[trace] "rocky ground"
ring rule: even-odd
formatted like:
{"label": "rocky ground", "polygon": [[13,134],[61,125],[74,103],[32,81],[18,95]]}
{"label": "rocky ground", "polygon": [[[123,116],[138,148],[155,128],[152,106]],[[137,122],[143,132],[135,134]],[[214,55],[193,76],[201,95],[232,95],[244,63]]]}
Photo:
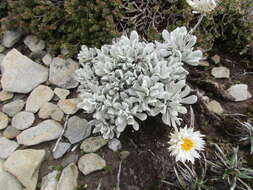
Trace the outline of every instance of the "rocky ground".
{"label": "rocky ground", "polygon": [[[1,80],[0,105],[0,190],[75,190],[79,189],[100,190],[116,190],[118,183],[122,190],[157,190],[168,189],[167,185],[160,182],[161,178],[172,182],[176,179],[172,167],[176,164],[167,151],[168,127],[162,124],[160,118],[151,118],[141,124],[142,128],[137,133],[129,129],[119,139],[105,140],[100,136],[92,135],[88,121],[91,116],[83,113],[77,106],[79,100],[77,90],[78,83],[73,79],[74,72],[79,66],[78,62],[69,58],[64,58],[67,50],[62,50],[62,54],[57,57],[51,57],[45,50],[46,43],[32,36],[11,31],[7,31],[3,37],[0,47]],[[249,113],[253,114],[253,102],[252,98],[253,88],[253,64],[246,61],[239,64],[240,58],[215,55],[203,61],[199,67],[189,67],[190,75],[188,80],[199,97],[199,101],[193,107],[196,119],[196,128],[200,129],[207,137],[208,141],[223,143],[233,143],[233,135],[239,135],[234,130],[234,126],[239,124],[231,124],[231,116],[242,120],[249,117]],[[207,153],[213,153],[207,146]],[[190,116],[185,116],[187,122]],[[243,142],[247,146],[250,142]]]}

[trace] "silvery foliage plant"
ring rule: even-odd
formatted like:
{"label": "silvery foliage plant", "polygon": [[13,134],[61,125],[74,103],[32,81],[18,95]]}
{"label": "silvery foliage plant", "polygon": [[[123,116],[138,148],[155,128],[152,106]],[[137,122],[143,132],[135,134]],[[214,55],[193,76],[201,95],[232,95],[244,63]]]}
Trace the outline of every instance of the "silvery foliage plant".
{"label": "silvery foliage plant", "polygon": [[78,106],[83,109],[86,113],[93,113],[93,119],[89,122],[94,128],[93,133],[101,132],[104,138],[112,138],[116,135],[118,138],[127,126],[132,126],[135,131],[139,129],[138,120],[144,121],[149,116],[156,116],[161,113],[163,122],[168,125],[175,127],[181,123],[181,119],[178,114],[187,114],[187,109],[183,106],[186,104],[194,104],[198,98],[194,95],[189,95],[191,91],[190,87],[186,85],[186,77],[188,73],[183,67],[184,63],[192,65],[197,65],[202,56],[201,51],[193,51],[193,47],[196,42],[196,37],[187,33],[186,27],[180,27],[170,33],[165,29],[162,34],[164,42],[149,43],[140,39],[136,31],[131,32],[129,37],[124,35],[120,38],[113,41],[112,45],[105,45],[100,48],[102,49],[90,48],[84,45],[78,55],[82,67],[76,71],[76,78],[80,83],[79,87],[81,102]]}

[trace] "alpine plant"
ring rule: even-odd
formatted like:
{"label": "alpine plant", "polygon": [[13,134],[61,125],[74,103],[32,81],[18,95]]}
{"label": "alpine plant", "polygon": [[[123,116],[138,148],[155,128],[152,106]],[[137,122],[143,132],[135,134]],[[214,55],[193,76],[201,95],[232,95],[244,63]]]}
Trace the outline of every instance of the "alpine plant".
{"label": "alpine plant", "polygon": [[183,68],[184,63],[192,65],[197,65],[202,56],[201,51],[194,51],[193,47],[196,42],[196,37],[187,33],[186,27],[182,27],[170,32],[164,30],[162,34],[164,42],[149,43],[140,39],[136,31],[131,32],[129,37],[125,35],[113,41],[111,45],[105,45],[100,48],[102,49],[92,48],[83,45],[78,56],[81,68],[76,71],[76,78],[80,83],[79,89],[81,101],[78,106],[87,113],[92,113],[93,119],[88,123],[94,127],[93,133],[101,132],[105,139],[112,139],[115,135],[119,137],[121,133],[125,130],[127,126],[132,126],[134,130],[139,130],[139,121],[144,121],[149,116],[156,116],[161,113],[164,123],[175,128],[181,124],[180,114],[186,114],[187,110],[184,104],[194,104],[198,98],[194,95],[189,95],[191,91],[190,87],[186,83],[186,79],[188,72]]}

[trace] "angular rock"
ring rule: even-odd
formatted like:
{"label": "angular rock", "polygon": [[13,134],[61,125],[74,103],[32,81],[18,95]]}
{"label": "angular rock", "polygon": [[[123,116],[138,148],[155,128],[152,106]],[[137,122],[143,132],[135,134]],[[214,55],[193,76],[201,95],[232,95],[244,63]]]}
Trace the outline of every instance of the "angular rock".
{"label": "angular rock", "polygon": [[64,135],[70,142],[72,144],[79,142],[84,139],[91,135],[91,127],[92,126],[88,125],[88,121],[84,119],[80,119],[80,118],[76,116],[71,116],[73,117],[69,118],[67,128]]}
{"label": "angular rock", "polygon": [[16,31],[6,31],[3,36],[3,38],[2,45],[8,48],[10,48],[16,43],[17,43],[20,38],[22,34],[20,32]]}
{"label": "angular rock", "polygon": [[67,166],[67,167],[63,169],[59,182],[57,186],[57,190],[75,190],[77,188],[78,184],[77,185],[78,174],[79,174],[77,166],[74,164],[72,163]]}
{"label": "angular rock", "polygon": [[9,126],[4,130],[3,135],[3,136],[7,138],[7,139],[11,139],[16,138],[16,136],[20,134],[22,132],[18,130],[12,126]]}
{"label": "angular rock", "polygon": [[71,163],[77,163],[77,162],[79,158],[78,154],[76,154],[72,152],[72,153],[67,155],[64,157],[63,158],[62,163],[61,161],[61,166],[64,167],[65,167]]}
{"label": "angular rock", "polygon": [[0,112],[0,130],[5,129],[8,125],[9,121],[9,117],[5,114],[2,112]]}
{"label": "angular rock", "polygon": [[12,49],[5,57],[1,65],[2,77],[1,81],[3,90],[10,92],[23,93],[28,93],[33,89],[40,84],[44,82],[48,79],[48,69],[43,66],[32,61],[32,60],[25,56],[15,49]]}
{"label": "angular rock", "polygon": [[11,117],[12,117],[16,114],[22,110],[25,104],[26,103],[22,100],[17,100],[13,101],[9,103],[4,105],[2,109],[3,112],[7,114]]}
{"label": "angular rock", "polygon": [[252,96],[248,90],[248,85],[244,84],[237,84],[232,86],[227,90],[229,94],[233,97],[234,97],[236,102],[238,101],[242,101],[250,99]]}
{"label": "angular rock", "polygon": [[53,60],[50,66],[49,81],[50,83],[62,88],[69,89],[77,87],[78,83],[73,77],[75,71],[79,68],[79,64],[71,59],[67,59],[67,60],[57,57],[58,58],[53,58]]}
{"label": "angular rock", "polygon": [[66,99],[66,98],[70,93],[70,91],[65,89],[60,88],[56,88],[55,87],[54,92],[60,99]]}
{"label": "angular rock", "polygon": [[79,109],[77,105],[80,101],[78,98],[72,98],[74,99],[69,99],[59,100],[59,102],[57,104],[60,108],[65,114],[75,114]]}
{"label": "angular rock", "polygon": [[84,140],[81,145],[80,148],[82,150],[86,153],[96,152],[98,150],[107,144],[108,141],[106,140],[101,136],[97,136],[95,137],[91,137]]}
{"label": "angular rock", "polygon": [[48,66],[51,64],[53,59],[51,55],[50,54],[46,54],[42,59],[43,63]]}
{"label": "angular rock", "polygon": [[5,159],[9,157],[11,153],[12,153],[17,149],[19,145],[14,141],[12,141],[4,137],[1,137],[0,140],[0,157],[1,159]]}
{"label": "angular rock", "polygon": [[222,66],[220,67],[214,67],[211,72],[212,75],[216,78],[229,78],[230,76],[230,70],[227,68]]}
{"label": "angular rock", "polygon": [[60,174],[60,171],[55,170],[53,171],[46,176],[45,175],[42,179],[41,187],[40,190],[57,190],[58,179],[57,181],[57,179]]}
{"label": "angular rock", "polygon": [[85,175],[87,175],[96,171],[97,171],[101,170],[106,167],[106,163],[105,160],[98,155],[94,153],[90,153],[88,154],[84,154],[86,155],[82,156],[78,162],[78,167],[81,172]]}
{"label": "angular rock", "polygon": [[23,185],[27,190],[35,190],[36,188],[37,183],[38,179],[38,174],[41,164],[43,161],[46,153],[45,150],[26,149],[24,150],[18,150],[11,154],[4,164],[4,169],[16,177]]}
{"label": "angular rock", "polygon": [[63,119],[64,115],[63,111],[56,105],[52,103],[48,102],[44,104],[41,108],[38,114],[40,118],[44,119],[51,118],[57,121],[61,121]]}
{"label": "angular rock", "polygon": [[220,56],[219,55],[215,55],[211,57],[212,61],[216,64],[219,64],[221,60]]}
{"label": "angular rock", "polygon": [[215,100],[212,101],[207,104],[207,106],[208,110],[217,114],[222,114],[224,111],[222,107],[219,102],[215,101]]}
{"label": "angular rock", "polygon": [[4,161],[0,159],[0,184],[1,190],[4,186],[4,189],[2,190],[23,190],[23,188],[19,181],[13,176],[9,173],[5,171],[3,167]]}
{"label": "angular rock", "polygon": [[27,129],[19,134],[17,137],[18,144],[22,144],[26,146],[35,145],[40,143],[57,139],[61,134],[62,130],[62,125],[57,122],[53,120],[47,120],[38,124],[37,126]]}
{"label": "angular rock", "polygon": [[122,145],[120,141],[118,139],[114,138],[112,139],[108,142],[108,146],[110,150],[111,149],[114,153],[115,152],[119,151],[122,147]]}
{"label": "angular rock", "polygon": [[54,159],[57,159],[61,157],[68,151],[71,146],[71,144],[69,143],[64,143],[60,142],[58,145],[56,150],[53,154]]}
{"label": "angular rock", "polygon": [[5,101],[13,98],[14,94],[12,93],[7,92],[5,91],[1,91],[0,94],[0,101]]}
{"label": "angular rock", "polygon": [[26,111],[32,112],[35,113],[46,103],[50,101],[53,98],[54,94],[50,87],[43,85],[39,85],[41,86],[36,87],[31,93],[28,98],[26,102]]}
{"label": "angular rock", "polygon": [[29,112],[22,111],[22,112],[17,113],[13,118],[11,124],[12,122],[12,126],[19,130],[23,130],[28,128],[31,127],[35,120],[35,117],[33,113]]}
{"label": "angular rock", "polygon": [[24,43],[32,52],[36,52],[41,51],[45,48],[45,42],[43,40],[39,40],[36,36],[30,35],[28,36],[24,39]]}

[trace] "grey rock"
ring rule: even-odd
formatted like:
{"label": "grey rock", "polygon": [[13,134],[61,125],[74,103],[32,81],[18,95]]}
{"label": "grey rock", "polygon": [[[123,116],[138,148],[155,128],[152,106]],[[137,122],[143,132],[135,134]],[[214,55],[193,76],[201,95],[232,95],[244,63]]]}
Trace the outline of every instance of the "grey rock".
{"label": "grey rock", "polygon": [[107,144],[108,141],[106,140],[101,136],[97,136],[95,137],[91,137],[84,140],[81,145],[80,148],[82,150],[86,153],[96,152],[98,150]]}
{"label": "grey rock", "polygon": [[76,154],[72,152],[72,153],[65,156],[64,157],[61,163],[61,166],[65,167],[71,163],[77,163],[77,162],[79,158],[78,154]]}
{"label": "grey rock", "polygon": [[17,43],[22,35],[20,32],[16,31],[6,31],[3,36],[2,45],[8,48],[10,48],[16,43]]}
{"label": "grey rock", "polygon": [[87,175],[96,171],[97,171],[101,170],[106,167],[106,163],[105,160],[98,155],[94,153],[90,153],[88,154],[84,154],[86,155],[82,156],[78,162],[78,167],[81,172],[85,175]]}
{"label": "grey rock", "polygon": [[58,145],[56,150],[53,154],[54,159],[58,159],[62,157],[69,149],[71,146],[71,144],[69,143],[64,143],[60,142]]}
{"label": "grey rock", "polygon": [[24,108],[25,102],[22,100],[16,100],[14,101],[13,101],[9,103],[4,105],[2,109],[3,112],[7,114],[11,117],[12,117],[19,112]]}
{"label": "grey rock", "polygon": [[17,113],[13,118],[11,124],[12,122],[12,126],[19,130],[23,130],[28,128],[31,127],[35,120],[35,117],[33,113],[29,112],[22,111],[22,112]]}
{"label": "grey rock", "polygon": [[8,126],[3,132],[3,136],[9,139],[17,138],[15,137],[21,133],[22,132],[18,130],[12,126]]}
{"label": "grey rock", "polygon": [[9,117],[5,114],[2,112],[0,112],[0,130],[5,129],[8,125],[9,121]]}
{"label": "grey rock", "polygon": [[112,139],[108,142],[108,146],[110,150],[111,149],[114,153],[115,152],[119,151],[122,147],[122,145],[120,141],[118,139],[114,138]]}
{"label": "grey rock", "polygon": [[14,94],[10,92],[7,92],[2,90],[1,92],[0,90],[0,101],[5,101],[13,98]]}
{"label": "grey rock", "polygon": [[18,150],[11,154],[4,164],[4,170],[5,170],[15,176],[23,185],[26,189],[27,190],[35,190],[36,188],[37,183],[38,179],[38,175],[41,164],[43,162],[46,153],[45,150],[26,149],[24,150]]}
{"label": "grey rock", "polygon": [[56,88],[55,87],[54,92],[60,99],[66,99],[66,98],[70,93],[70,91],[65,89],[60,88]]}
{"label": "grey rock", "polygon": [[212,61],[216,64],[219,64],[221,60],[220,56],[219,55],[215,55],[211,57]]}
{"label": "grey rock", "polygon": [[57,190],[74,190],[76,189],[78,185],[77,181],[79,173],[78,170],[77,166],[74,164],[72,163],[67,166],[67,167],[63,169],[62,174],[61,174],[59,182],[57,186]]}
{"label": "grey rock", "polygon": [[49,81],[50,83],[62,88],[69,89],[77,87],[78,83],[74,78],[73,76],[75,71],[79,68],[79,64],[71,59],[67,59],[67,60],[57,57],[58,58],[53,58],[53,60],[51,64],[50,63]]}
{"label": "grey rock", "polygon": [[43,40],[39,40],[36,36],[30,35],[28,36],[24,39],[24,43],[32,52],[36,52],[41,51],[45,48],[45,42]]}
{"label": "grey rock", "polygon": [[36,126],[25,130],[18,135],[17,138],[18,144],[22,144],[27,146],[34,145],[44,142],[54,140],[58,138],[61,134],[62,130],[62,125],[57,122],[53,120],[47,120],[40,123]]}
{"label": "grey rock", "polygon": [[233,97],[234,97],[236,102],[239,101],[244,101],[250,99],[252,96],[250,92],[248,90],[248,85],[244,84],[237,84],[232,86],[226,91]]}
{"label": "grey rock", "polygon": [[0,65],[1,65],[3,60],[4,60],[5,55],[4,54],[0,54]]}
{"label": "grey rock", "polygon": [[128,151],[121,151],[119,155],[121,160],[126,160],[127,158],[130,154],[130,152]]}
{"label": "grey rock", "polygon": [[69,118],[67,128],[64,135],[70,142],[72,144],[79,142],[84,139],[91,135],[91,131],[91,127],[92,126],[88,125],[88,121],[84,119],[80,119],[80,118],[76,116],[72,116],[74,117]]}
{"label": "grey rock", "polygon": [[44,119],[51,118],[57,121],[61,121],[63,119],[64,115],[63,111],[56,105],[52,103],[48,102],[44,104],[41,108],[38,114],[40,118]]}
{"label": "grey rock", "polygon": [[43,85],[39,85],[41,86],[36,87],[31,93],[28,98],[26,102],[26,111],[32,112],[35,113],[46,103],[50,101],[53,98],[54,94],[50,87]]}
{"label": "grey rock", "polygon": [[215,101],[215,100],[212,101],[207,104],[207,106],[208,110],[217,114],[222,114],[224,111],[222,107],[219,102]]}
{"label": "grey rock", "polygon": [[[13,176],[9,173],[5,171],[3,167],[4,161],[0,159],[0,186],[2,190],[23,190],[23,188],[19,181]],[[5,189],[2,189],[3,188]]]}
{"label": "grey rock", "polygon": [[4,137],[1,137],[0,140],[0,157],[1,159],[5,159],[9,157],[11,153],[12,153],[17,149],[19,145],[14,141],[12,141]]}
{"label": "grey rock", "polygon": [[50,54],[46,54],[42,59],[43,63],[48,66],[51,64],[53,59],[51,55]]}
{"label": "grey rock", "polygon": [[227,68],[222,66],[220,67],[214,67],[211,72],[212,75],[216,78],[229,78],[230,76],[230,70]]}
{"label": "grey rock", "polygon": [[47,175],[42,178],[42,181],[40,190],[55,190],[57,189],[57,185],[58,183],[57,179],[60,174],[60,171],[55,170],[53,171]]}
{"label": "grey rock", "polygon": [[1,81],[3,90],[10,92],[24,93],[28,93],[33,89],[40,84],[44,82],[48,79],[48,69],[43,66],[32,61],[32,60],[25,56],[15,49],[12,49],[5,57],[1,65],[2,77]]}
{"label": "grey rock", "polygon": [[60,108],[65,114],[74,114],[79,110],[78,106],[77,106],[80,101],[81,100],[77,98],[73,98],[71,99],[67,99],[59,100],[59,102],[57,104]]}

